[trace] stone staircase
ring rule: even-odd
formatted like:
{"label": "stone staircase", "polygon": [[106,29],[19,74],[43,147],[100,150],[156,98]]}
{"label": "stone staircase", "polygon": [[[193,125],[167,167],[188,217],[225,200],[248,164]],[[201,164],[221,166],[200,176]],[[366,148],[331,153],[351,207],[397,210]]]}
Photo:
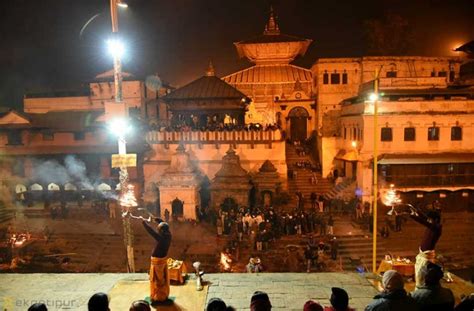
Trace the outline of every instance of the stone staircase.
{"label": "stone staircase", "polygon": [[340,183],[336,185],[329,191],[324,195],[326,199],[335,199],[335,198],[349,201],[355,197],[356,185],[356,181],[352,179],[348,178],[346,178]]}
{"label": "stone staircase", "polygon": [[314,173],[309,169],[295,167],[297,162],[305,161],[315,165],[314,161],[309,154],[302,156],[297,153],[295,148],[292,144],[286,143],[286,160],[289,171],[296,171],[297,175],[296,178],[289,178],[289,190],[290,194],[295,194],[296,192],[300,192],[304,195],[305,203],[310,203],[310,196],[312,192],[316,192],[319,195],[327,193],[332,189],[333,185],[327,178],[323,178],[320,172],[315,172],[314,174],[318,181],[314,184],[311,184],[311,179]]}

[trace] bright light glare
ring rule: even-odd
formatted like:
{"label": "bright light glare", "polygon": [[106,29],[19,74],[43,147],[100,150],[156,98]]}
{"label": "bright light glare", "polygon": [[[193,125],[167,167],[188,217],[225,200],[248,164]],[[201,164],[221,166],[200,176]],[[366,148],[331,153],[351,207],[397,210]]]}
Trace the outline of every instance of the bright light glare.
{"label": "bright light glare", "polygon": [[132,129],[131,125],[128,123],[126,119],[122,118],[118,118],[113,120],[109,123],[109,130],[114,134],[117,136],[123,136],[131,131]]}
{"label": "bright light glare", "polygon": [[116,4],[120,7],[123,8],[128,8],[128,4],[120,1]]}
{"label": "bright light glare", "polygon": [[378,100],[379,96],[378,98],[378,94],[374,93],[371,93],[369,96],[369,100],[373,102],[377,100]]}
{"label": "bright light glare", "polygon": [[108,50],[110,54],[114,57],[120,58],[123,56],[124,52],[124,46],[122,42],[120,40],[116,39],[109,39],[108,41],[107,39]]}
{"label": "bright light glare", "polygon": [[355,148],[357,147],[357,141],[352,141],[351,144],[352,147]]}

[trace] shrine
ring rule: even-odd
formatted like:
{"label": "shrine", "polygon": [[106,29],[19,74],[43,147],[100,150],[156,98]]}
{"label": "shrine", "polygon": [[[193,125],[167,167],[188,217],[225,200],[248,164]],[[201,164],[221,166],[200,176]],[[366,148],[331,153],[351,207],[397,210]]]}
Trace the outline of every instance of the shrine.
{"label": "shrine", "polygon": [[193,167],[188,154],[185,150],[184,146],[180,144],[171,158],[171,163],[162,176],[158,184],[160,196],[161,215],[163,218],[167,209],[173,219],[178,220],[184,219],[191,220],[196,220],[196,209],[200,204],[200,177],[198,171]]}
{"label": "shrine", "polygon": [[217,209],[225,207],[231,208],[234,206],[248,206],[249,202],[249,192],[251,188],[250,181],[250,177],[245,169],[242,168],[239,157],[235,152],[231,146],[222,160],[222,167],[215,175],[210,187],[211,199],[211,207],[217,210]]}

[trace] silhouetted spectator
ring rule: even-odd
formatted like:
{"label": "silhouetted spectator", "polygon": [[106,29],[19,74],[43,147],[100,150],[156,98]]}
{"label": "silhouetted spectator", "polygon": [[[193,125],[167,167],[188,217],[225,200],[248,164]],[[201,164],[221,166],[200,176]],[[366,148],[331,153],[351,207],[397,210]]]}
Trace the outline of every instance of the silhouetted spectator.
{"label": "silhouetted spectator", "polygon": [[129,311],[152,311],[148,302],[144,300],[135,300],[131,305]]}
{"label": "silhouetted spectator", "polygon": [[350,308],[349,305],[349,297],[347,293],[344,289],[336,287],[332,287],[334,288],[331,288],[332,293],[330,299],[331,306],[329,307],[325,307],[324,311],[354,311],[354,309]]}
{"label": "silhouetted spectator", "polygon": [[450,289],[441,287],[440,282],[444,274],[442,268],[438,265],[429,262],[427,265],[421,268],[420,272],[425,280],[425,285],[417,288],[411,295],[418,304],[421,311],[448,311],[453,310],[455,302],[453,293]]}
{"label": "silhouetted spectator", "polygon": [[324,310],[322,306],[318,303],[312,300],[308,300],[304,305],[303,311],[322,311]]}
{"label": "silhouetted spectator", "polygon": [[109,300],[107,294],[103,293],[97,293],[92,296],[91,297],[88,302],[88,310],[91,311],[109,311]]}
{"label": "silhouetted spectator", "polygon": [[28,308],[28,311],[46,311],[48,310],[45,304],[43,303],[36,303],[32,305]]}
{"label": "silhouetted spectator", "polygon": [[384,273],[382,280],[382,286],[384,290],[383,292],[375,296],[373,301],[365,308],[365,311],[389,311],[394,310],[413,311],[417,311],[420,309],[414,299],[408,296],[404,288],[404,281],[401,274],[394,270],[389,270]]}
{"label": "silhouetted spectator", "polygon": [[271,310],[272,306],[268,297],[267,293],[260,291],[255,291],[251,298],[250,309],[252,311],[267,311]]}
{"label": "silhouetted spectator", "polygon": [[459,304],[454,308],[454,311],[470,311],[474,310],[474,294],[472,294],[468,296],[463,298]]}
{"label": "silhouetted spectator", "polygon": [[208,303],[207,308],[206,306],[206,311],[229,311],[234,310],[234,308],[230,306],[227,306],[225,302],[222,299],[218,298],[211,298]]}

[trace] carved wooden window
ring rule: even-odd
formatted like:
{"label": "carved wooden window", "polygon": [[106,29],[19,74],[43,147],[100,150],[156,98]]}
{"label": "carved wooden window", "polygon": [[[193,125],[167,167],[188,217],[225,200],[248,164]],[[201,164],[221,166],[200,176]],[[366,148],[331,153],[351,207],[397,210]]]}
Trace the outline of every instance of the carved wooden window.
{"label": "carved wooden window", "polygon": [[327,72],[326,71],[323,75],[323,84],[329,84],[329,76]]}
{"label": "carved wooden window", "polygon": [[435,126],[428,128],[428,140],[431,141],[437,141],[439,140],[440,132],[440,128]]}
{"label": "carved wooden window", "polygon": [[408,127],[404,129],[404,141],[415,141],[416,139],[416,129],[413,127]]}
{"label": "carved wooden window", "polygon": [[85,133],[83,132],[74,132],[74,140],[78,141],[79,140],[84,140],[85,138]]}
{"label": "carved wooden window", "polygon": [[12,130],[7,132],[7,137],[8,145],[21,145],[23,144],[22,139],[22,135],[21,131],[16,130]]}
{"label": "carved wooden window", "polygon": [[389,78],[396,78],[397,76],[397,71],[387,71],[386,73],[386,77]]}
{"label": "carved wooden window", "polygon": [[455,71],[452,71],[452,69],[449,73],[449,82],[453,82],[455,79]]}
{"label": "carved wooden window", "polygon": [[392,128],[388,127],[383,127],[385,128],[381,128],[381,141],[392,141]]}
{"label": "carved wooden window", "polygon": [[346,72],[345,71],[342,75],[342,84],[348,84],[348,76]]}
{"label": "carved wooden window", "polygon": [[50,131],[46,131],[42,133],[42,137],[43,141],[53,141],[54,139],[54,133]]}
{"label": "carved wooden window", "polygon": [[451,128],[451,140],[454,141],[458,141],[462,140],[462,127],[458,126],[455,126]]}

